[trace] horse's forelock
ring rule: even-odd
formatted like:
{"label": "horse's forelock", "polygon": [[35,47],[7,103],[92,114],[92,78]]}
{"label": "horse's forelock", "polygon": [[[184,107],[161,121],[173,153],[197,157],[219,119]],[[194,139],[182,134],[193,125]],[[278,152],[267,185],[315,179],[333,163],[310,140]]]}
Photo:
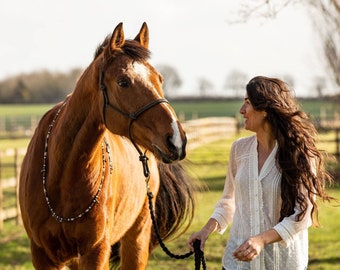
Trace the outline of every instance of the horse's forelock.
{"label": "horse's forelock", "polygon": [[147,48],[143,47],[140,43],[134,40],[126,40],[122,48],[123,52],[128,55],[132,58],[137,61],[148,60],[150,56],[150,52]]}
{"label": "horse's forelock", "polygon": [[[131,57],[133,60],[137,61],[141,61],[149,59],[150,55],[150,51],[146,48],[142,46],[141,45],[140,43],[134,40],[126,40],[124,44],[121,48],[122,52],[127,55]],[[108,35],[104,40],[97,48],[95,53],[94,58],[95,59],[102,53],[109,44],[110,42],[111,35]]]}

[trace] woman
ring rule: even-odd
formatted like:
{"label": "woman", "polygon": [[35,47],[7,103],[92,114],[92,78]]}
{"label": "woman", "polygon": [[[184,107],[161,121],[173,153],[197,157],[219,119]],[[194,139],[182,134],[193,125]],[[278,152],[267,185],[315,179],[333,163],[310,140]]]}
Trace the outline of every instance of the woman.
{"label": "woman", "polygon": [[316,195],[325,200],[332,199],[324,192],[325,184],[332,181],[330,175],[325,171],[323,158],[321,152],[317,149],[315,137],[317,133],[313,125],[305,113],[299,110],[286,83],[278,79],[258,76],[250,80],[246,88],[246,95],[240,111],[244,118],[244,128],[256,133],[253,136],[237,140],[232,146],[226,179],[222,197],[218,202],[212,215],[204,227],[198,232],[192,234],[188,241],[189,248],[193,251],[193,243],[196,239],[200,239],[202,251],[208,237],[212,232],[216,231],[222,234],[231,223],[230,237],[222,261],[223,269],[266,269],[270,270],[279,269],[307,269],[308,259],[308,228],[311,224],[318,225],[317,214],[318,209],[315,199]]}

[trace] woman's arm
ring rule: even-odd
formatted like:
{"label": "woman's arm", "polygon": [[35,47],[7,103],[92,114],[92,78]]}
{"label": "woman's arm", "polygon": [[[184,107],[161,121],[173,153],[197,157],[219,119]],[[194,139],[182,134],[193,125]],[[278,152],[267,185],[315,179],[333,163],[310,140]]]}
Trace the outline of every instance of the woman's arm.
{"label": "woman's arm", "polygon": [[199,231],[192,234],[189,239],[187,243],[187,245],[191,251],[194,251],[194,249],[193,245],[196,240],[200,240],[201,241],[200,248],[203,252],[205,243],[209,236],[212,232],[220,230],[217,220],[210,218],[204,227]]}
{"label": "woman's arm", "polygon": [[281,241],[282,239],[281,237],[276,230],[272,229],[270,229],[246,240],[241,246],[237,248],[233,254],[233,255],[237,260],[244,261],[250,261],[257,257],[266,245]]}

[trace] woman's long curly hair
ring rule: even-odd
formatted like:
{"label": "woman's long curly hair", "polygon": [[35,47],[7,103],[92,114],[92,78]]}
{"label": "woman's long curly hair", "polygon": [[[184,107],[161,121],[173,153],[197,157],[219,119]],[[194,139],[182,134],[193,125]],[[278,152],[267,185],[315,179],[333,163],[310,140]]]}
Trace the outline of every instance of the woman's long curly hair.
{"label": "woman's long curly hair", "polygon": [[246,88],[248,97],[255,110],[260,111],[265,111],[267,115],[266,119],[269,123],[271,127],[278,144],[278,151],[276,156],[276,160],[282,174],[281,187],[281,193],[282,203],[280,215],[280,220],[295,213],[294,207],[298,204],[302,211],[296,216],[299,222],[306,214],[309,200],[313,206],[311,213],[311,218],[314,225],[318,226],[318,208],[315,198],[317,196],[326,201],[333,199],[326,194],[325,189],[327,183],[332,183],[332,178],[325,169],[324,164],[324,154],[316,148],[317,132],[313,124],[307,114],[300,110],[295,99],[292,95],[288,85],[279,79],[259,76],[250,80]]}

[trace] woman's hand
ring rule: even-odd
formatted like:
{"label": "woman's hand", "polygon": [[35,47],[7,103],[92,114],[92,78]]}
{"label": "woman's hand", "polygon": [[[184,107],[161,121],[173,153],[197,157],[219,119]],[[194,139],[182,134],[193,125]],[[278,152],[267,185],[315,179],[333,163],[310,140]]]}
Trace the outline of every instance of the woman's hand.
{"label": "woman's hand", "polygon": [[194,243],[196,240],[200,240],[201,241],[200,248],[202,252],[204,249],[205,243],[211,233],[215,231],[220,227],[215,219],[209,219],[206,225],[199,231],[192,234],[187,242],[187,244],[188,248],[192,251],[194,251],[194,246],[193,248]]}
{"label": "woman's hand", "polygon": [[260,253],[264,247],[264,242],[262,238],[263,237],[257,236],[256,237],[252,237],[245,241],[242,245],[237,248],[233,254],[233,255],[236,259],[240,261],[244,261],[248,262],[256,258]]}
{"label": "woman's hand", "polygon": [[260,253],[264,247],[264,246],[272,243],[281,241],[282,239],[280,235],[273,229],[270,229],[260,234],[253,237],[251,237],[247,240],[240,246],[236,249],[233,255],[237,260],[242,261],[246,261],[248,262],[256,258]]}

